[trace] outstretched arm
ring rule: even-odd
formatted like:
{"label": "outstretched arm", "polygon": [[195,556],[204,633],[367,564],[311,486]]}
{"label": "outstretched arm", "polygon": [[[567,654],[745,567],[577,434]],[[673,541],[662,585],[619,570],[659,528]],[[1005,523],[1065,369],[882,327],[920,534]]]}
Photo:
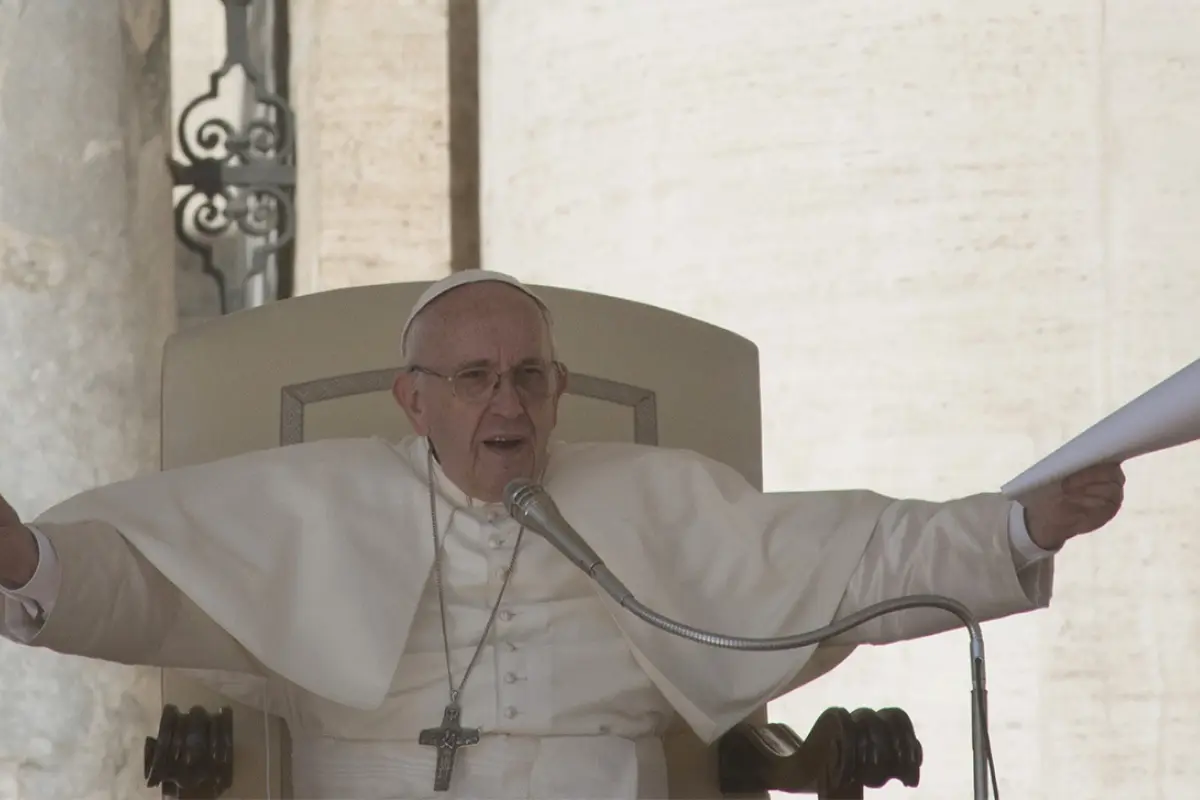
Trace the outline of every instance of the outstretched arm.
{"label": "outstretched arm", "polygon": [[5,503],[0,508],[5,524],[0,524],[0,591],[4,596],[4,618],[0,635],[17,642],[65,653],[127,664],[264,673],[262,665],[158,571],[110,525],[96,521],[62,525],[41,524],[35,529],[12,522],[15,515]]}
{"label": "outstretched arm", "polygon": [[[840,618],[885,599],[914,594],[934,594],[952,597],[967,605],[981,621],[1048,605],[1053,567],[1050,557],[1072,538],[1098,530],[1111,522],[1123,504],[1125,476],[1119,464],[1103,464],[1080,471],[1016,503],[997,495],[982,495],[949,502],[895,501],[882,515],[836,614]],[[914,610],[881,617],[836,639],[835,644],[884,643],[936,633],[959,624],[946,611]]]}
{"label": "outstretched arm", "polygon": [[[851,579],[835,616],[840,619],[883,600],[918,594],[933,594],[953,598],[965,604],[980,621],[1047,606],[1050,599],[1053,552],[1042,550],[1031,539],[1024,523],[1022,506],[997,496],[982,495],[941,503],[907,500],[893,502],[882,516]],[[828,644],[881,644],[925,636],[961,626],[961,622],[943,609],[915,609],[887,614],[840,635]]]}

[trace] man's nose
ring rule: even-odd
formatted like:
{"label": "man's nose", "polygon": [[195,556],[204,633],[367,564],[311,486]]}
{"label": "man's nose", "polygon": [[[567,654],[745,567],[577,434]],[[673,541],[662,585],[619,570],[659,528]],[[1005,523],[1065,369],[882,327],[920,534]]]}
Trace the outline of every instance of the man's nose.
{"label": "man's nose", "polygon": [[523,401],[515,386],[514,380],[511,373],[506,373],[500,376],[499,382],[494,391],[490,405],[493,412],[508,416],[519,416],[525,412]]}

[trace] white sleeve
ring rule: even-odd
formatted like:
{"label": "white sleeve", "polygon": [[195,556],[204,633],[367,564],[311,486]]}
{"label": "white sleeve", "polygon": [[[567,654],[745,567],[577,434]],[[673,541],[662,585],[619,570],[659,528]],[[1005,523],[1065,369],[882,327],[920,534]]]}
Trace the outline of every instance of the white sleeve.
{"label": "white sleeve", "polygon": [[1009,536],[1015,568],[1019,571],[1037,562],[1055,555],[1057,551],[1043,549],[1032,540],[1027,528],[1025,518],[1025,508],[1019,503],[1013,501],[1009,517]]}
{"label": "white sleeve", "polygon": [[57,601],[61,580],[61,566],[52,543],[35,527],[26,525],[34,536],[38,550],[38,564],[33,575],[25,585],[17,588],[8,588],[0,583],[0,593],[3,597],[3,622],[0,626],[0,636],[22,643],[29,643],[41,629]]}

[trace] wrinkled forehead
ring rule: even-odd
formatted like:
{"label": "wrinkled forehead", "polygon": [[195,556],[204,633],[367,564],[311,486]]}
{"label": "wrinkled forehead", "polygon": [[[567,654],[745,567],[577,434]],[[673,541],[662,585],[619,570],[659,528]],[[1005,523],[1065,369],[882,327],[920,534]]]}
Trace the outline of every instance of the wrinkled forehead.
{"label": "wrinkled forehead", "polygon": [[497,282],[466,285],[447,292],[431,302],[414,317],[410,337],[410,351],[415,358],[436,358],[456,364],[471,361],[515,361],[531,358],[549,358],[552,353],[548,314],[538,300],[518,288]]}

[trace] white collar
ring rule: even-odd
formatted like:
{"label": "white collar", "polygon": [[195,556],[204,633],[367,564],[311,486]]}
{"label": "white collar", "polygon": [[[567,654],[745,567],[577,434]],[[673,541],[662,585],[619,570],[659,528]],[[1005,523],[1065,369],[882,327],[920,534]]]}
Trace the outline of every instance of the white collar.
{"label": "white collar", "polygon": [[[474,514],[494,515],[499,511],[507,516],[507,509],[503,502],[486,502],[471,496],[460,488],[455,482],[446,475],[440,462],[435,456],[431,461],[428,457],[431,445],[426,436],[416,436],[413,445],[408,449],[414,464],[425,479],[433,481],[435,492],[455,508]],[[433,476],[426,475],[426,465],[432,461],[433,469]]]}

